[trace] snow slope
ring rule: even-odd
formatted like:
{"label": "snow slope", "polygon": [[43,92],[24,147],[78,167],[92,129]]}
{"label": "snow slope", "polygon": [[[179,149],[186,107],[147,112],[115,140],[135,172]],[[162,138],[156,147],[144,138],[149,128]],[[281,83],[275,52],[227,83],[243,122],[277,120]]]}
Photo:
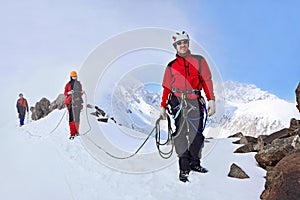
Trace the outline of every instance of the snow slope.
{"label": "snow slope", "polygon": [[[11,123],[15,119],[9,119],[10,122],[1,127],[1,139],[0,152],[1,156],[0,175],[0,199],[22,199],[26,200],[49,199],[70,199],[91,200],[95,199],[118,200],[124,200],[143,199],[147,200],[162,199],[208,199],[224,200],[241,199],[258,199],[263,189],[265,171],[257,166],[252,153],[240,155],[231,153],[239,146],[231,143],[231,139],[215,139],[206,144],[207,148],[212,143],[216,142],[203,158],[203,165],[209,169],[209,173],[205,174],[190,173],[190,183],[185,184],[178,181],[178,170],[177,163],[172,163],[167,167],[152,172],[136,174],[122,172],[109,168],[98,162],[89,154],[82,144],[81,138],[77,138],[73,141],[68,140],[68,131],[67,120],[63,110],[53,112],[46,118],[36,122],[31,122],[20,128],[15,123]],[[230,166],[234,161],[248,173],[251,179],[239,180],[227,177]],[[117,132],[116,124],[112,123],[100,124]],[[55,131],[49,134],[58,123],[59,119],[63,119]],[[152,162],[149,160],[143,160],[147,164]]]}
{"label": "snow slope", "polygon": [[[23,199],[27,200],[44,199],[67,199],[90,200],[96,199],[119,200],[126,200],[143,199],[147,200],[166,199],[201,199],[206,200],[258,199],[264,188],[265,178],[265,171],[257,166],[253,153],[243,154],[234,154],[233,151],[240,146],[230,143],[235,139],[226,139],[227,136],[239,131],[250,135],[267,134],[287,126],[291,117],[300,118],[293,102],[287,102],[275,96],[252,85],[242,84],[234,82],[225,82],[224,87],[225,99],[217,99],[217,106],[225,105],[224,113],[218,113],[210,119],[204,133],[207,138],[213,137],[215,139],[207,139],[202,154],[202,165],[209,169],[209,173],[205,174],[190,173],[190,183],[185,184],[178,181],[178,167],[175,154],[168,161],[158,157],[153,136],[151,137],[141,151],[132,159],[117,161],[105,154],[99,147],[101,147],[117,156],[129,155],[137,149],[152,127],[154,118],[158,116],[159,97],[153,93],[149,93],[138,83],[133,83],[130,88],[137,90],[130,91],[126,88],[119,87],[120,91],[115,91],[117,101],[113,113],[123,120],[122,127],[110,121],[106,123],[98,123],[94,117],[86,118],[85,112],[82,112],[82,120],[87,119],[91,121],[92,127],[90,131],[86,123],[81,125],[81,132],[88,133],[72,141],[68,140],[68,121],[64,110],[51,112],[46,118],[36,121],[27,123],[24,127],[19,127],[10,107],[4,108],[6,116],[1,118],[0,164],[0,199]],[[231,163],[239,165],[247,172],[251,179],[240,180],[227,177]],[[120,150],[106,148],[104,141],[108,141]],[[98,134],[99,129],[103,131],[103,135]],[[131,129],[134,121],[134,131]]]}

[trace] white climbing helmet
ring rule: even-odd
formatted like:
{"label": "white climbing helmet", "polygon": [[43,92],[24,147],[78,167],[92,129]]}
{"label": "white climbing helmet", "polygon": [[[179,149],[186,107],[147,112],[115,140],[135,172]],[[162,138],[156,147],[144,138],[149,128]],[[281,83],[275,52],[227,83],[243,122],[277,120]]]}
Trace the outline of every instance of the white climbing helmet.
{"label": "white climbing helmet", "polygon": [[182,33],[177,32],[174,34],[172,36],[173,45],[177,44],[175,43],[181,40],[186,40],[190,41],[188,34],[184,31],[182,31]]}

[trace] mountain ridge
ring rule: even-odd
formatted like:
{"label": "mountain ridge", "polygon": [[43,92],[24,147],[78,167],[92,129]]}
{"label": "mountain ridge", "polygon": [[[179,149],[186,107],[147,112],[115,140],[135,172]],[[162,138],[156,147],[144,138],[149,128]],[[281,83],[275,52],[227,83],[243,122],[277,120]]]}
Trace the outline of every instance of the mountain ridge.
{"label": "mountain ridge", "polygon": [[[246,135],[255,136],[262,135],[266,135],[279,130],[288,126],[290,119],[298,115],[297,111],[292,103],[281,99],[275,95],[267,91],[262,90],[253,84],[247,84],[234,81],[227,81],[222,84],[224,95],[218,99],[218,94],[216,94],[216,103],[217,111],[215,115],[209,118],[207,127],[216,127],[218,126],[232,132],[242,132]],[[121,121],[124,126],[146,133],[150,130],[159,114],[161,94],[161,91],[148,91],[144,85],[138,80],[130,78],[120,83],[116,91],[115,90],[113,101],[115,117]],[[140,122],[143,122],[142,126]]]}

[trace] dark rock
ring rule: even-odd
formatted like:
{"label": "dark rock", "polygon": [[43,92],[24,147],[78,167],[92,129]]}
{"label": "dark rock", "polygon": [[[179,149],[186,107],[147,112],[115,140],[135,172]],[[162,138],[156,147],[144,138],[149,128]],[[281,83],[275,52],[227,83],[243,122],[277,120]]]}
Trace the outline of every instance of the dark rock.
{"label": "dark rock", "polygon": [[290,124],[289,131],[293,132],[294,131],[300,128],[300,120],[298,120],[294,118],[293,117],[290,121]]}
{"label": "dark rock", "polygon": [[257,151],[257,145],[258,139],[254,137],[250,136],[242,136],[240,140],[233,142],[235,144],[244,144],[244,146],[242,146],[235,150],[234,153],[247,153]]}
{"label": "dark rock", "polygon": [[252,143],[249,143],[245,145],[240,147],[233,152],[235,153],[245,153],[254,152],[255,151],[254,147]]}
{"label": "dark rock", "polygon": [[228,175],[230,177],[242,179],[249,178],[249,176],[238,166],[234,163],[233,163],[230,168],[230,171]]}
{"label": "dark rock", "polygon": [[256,160],[261,167],[265,169],[269,166],[273,167],[274,166],[284,157],[289,154],[295,151],[295,149],[292,145],[292,142],[296,136],[292,136],[292,137],[280,139],[275,139],[272,143],[267,145],[263,147],[263,149],[256,154],[255,157]]}
{"label": "dark rock", "polygon": [[246,144],[250,143],[254,144],[257,143],[257,138],[250,136],[243,136],[239,139],[241,140],[238,140],[232,143],[237,144]]}
{"label": "dark rock", "polygon": [[296,106],[300,113],[300,82],[299,82],[297,87],[295,91],[296,95],[296,99],[297,105]]}
{"label": "dark rock", "polygon": [[92,115],[98,117],[100,116],[98,112],[96,110],[95,112],[89,113]]}
{"label": "dark rock", "polygon": [[267,136],[263,135],[259,135],[261,136],[258,136],[257,140],[257,144],[254,145],[254,151],[258,151],[257,152],[262,150],[264,146],[265,145],[264,140]]}
{"label": "dark rock", "polygon": [[285,128],[281,130],[273,133],[268,136],[264,139],[264,143],[266,144],[270,144],[273,140],[280,138],[285,137],[289,135],[289,132],[287,128]]}
{"label": "dark rock", "polygon": [[295,200],[299,199],[300,195],[300,152],[298,151],[285,157],[281,160],[278,163],[272,170],[268,171],[266,178],[265,189],[261,196],[261,200]]}
{"label": "dark rock", "polygon": [[34,120],[38,120],[46,116],[55,109],[61,109],[65,108],[64,102],[65,98],[65,97],[63,94],[59,94],[57,98],[56,98],[51,104],[49,100],[44,97],[40,101],[35,104],[35,106],[30,108],[30,109],[32,113],[31,118]]}
{"label": "dark rock", "polygon": [[244,135],[240,132],[237,133],[228,137],[229,138],[242,138],[243,136]]}
{"label": "dark rock", "polygon": [[[95,110],[94,112],[90,113],[92,115],[98,118],[97,121],[102,122],[108,122],[108,120],[109,118],[104,116],[106,115],[106,114],[104,110],[103,110],[97,106],[94,106]],[[90,108],[94,108],[93,107],[89,105],[88,107]],[[116,123],[114,119],[115,118],[111,118],[115,123]]]}
{"label": "dark rock", "polygon": [[102,122],[108,122],[108,119],[110,119],[106,117],[104,118],[98,118],[97,121]]}
{"label": "dark rock", "polygon": [[97,106],[95,106],[96,111],[104,117],[106,114],[104,111]]}
{"label": "dark rock", "polygon": [[293,139],[291,146],[292,145],[294,149],[299,150],[300,150],[300,136],[299,135],[295,135],[297,136]]}
{"label": "dark rock", "polygon": [[40,101],[35,104],[35,106],[30,108],[31,112],[32,112],[32,116],[30,117],[34,120],[37,120],[42,118],[48,115],[50,111],[50,101],[48,99],[44,98],[43,97]]}

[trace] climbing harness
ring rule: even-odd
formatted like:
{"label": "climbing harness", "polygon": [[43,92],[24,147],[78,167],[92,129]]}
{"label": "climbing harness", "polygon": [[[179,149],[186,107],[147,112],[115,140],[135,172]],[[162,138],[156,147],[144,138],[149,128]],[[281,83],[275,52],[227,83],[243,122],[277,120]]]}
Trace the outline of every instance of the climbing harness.
{"label": "climbing harness", "polygon": [[[173,87],[172,92],[176,92],[181,93],[181,100],[179,104],[177,105],[172,109],[170,105],[170,100],[168,100],[168,105],[167,103],[169,115],[170,113],[175,121],[179,115],[180,113],[182,116],[183,120],[178,131],[175,132],[179,134],[173,135],[173,139],[174,139],[179,136],[180,132],[181,133],[184,126],[186,123],[187,131],[188,133],[190,129],[190,126],[194,129],[196,133],[200,134],[203,133],[207,123],[208,114],[204,98],[203,97],[199,98],[199,101],[202,106],[204,110],[199,117],[193,118],[189,117],[187,114],[193,110],[197,109],[196,107],[190,104],[186,101],[186,94],[200,94],[200,90],[196,90],[184,91],[174,88]],[[204,118],[204,122],[201,131],[197,130],[199,128],[194,125],[193,121],[198,121],[202,119]],[[172,113],[170,110],[176,110],[176,113]],[[205,114],[205,119],[204,116],[204,112]]]}

